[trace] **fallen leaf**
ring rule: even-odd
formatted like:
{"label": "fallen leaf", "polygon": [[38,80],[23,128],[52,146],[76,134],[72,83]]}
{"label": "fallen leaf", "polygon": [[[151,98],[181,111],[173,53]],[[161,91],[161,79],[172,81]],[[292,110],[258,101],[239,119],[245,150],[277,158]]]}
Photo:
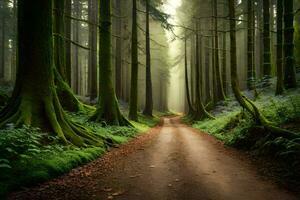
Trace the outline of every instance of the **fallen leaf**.
{"label": "fallen leaf", "polygon": [[118,196],[123,194],[125,192],[123,191],[119,191],[115,192],[111,195],[114,196]]}
{"label": "fallen leaf", "polygon": [[112,188],[103,188],[103,191],[108,192],[112,191]]}

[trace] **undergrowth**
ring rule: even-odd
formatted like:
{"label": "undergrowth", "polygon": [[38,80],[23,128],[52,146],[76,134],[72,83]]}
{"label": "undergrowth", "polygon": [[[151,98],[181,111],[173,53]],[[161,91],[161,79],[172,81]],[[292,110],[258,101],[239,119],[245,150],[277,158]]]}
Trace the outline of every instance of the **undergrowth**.
{"label": "undergrowth", "polygon": [[114,146],[126,142],[130,139],[156,125],[160,119],[156,118],[149,118],[142,116],[139,117],[139,122],[132,122],[134,127],[107,126],[104,124],[89,122],[87,113],[68,113],[72,120],[83,124],[95,134],[103,138],[111,143],[109,146],[105,145],[99,147],[89,146],[84,148],[80,148],[73,146],[65,146],[61,144],[58,137],[54,136],[50,133],[44,133],[40,130],[35,128],[23,126],[22,128],[15,128],[13,124],[9,124],[5,130],[0,130],[0,198],[5,196],[9,192],[25,186],[31,186],[50,179],[65,173],[78,166],[94,160],[103,154],[110,146]]}
{"label": "undergrowth", "polygon": [[204,131],[214,136],[218,139],[224,141],[226,145],[232,146],[241,149],[248,151],[253,155],[261,157],[269,158],[278,164],[281,168],[279,174],[277,174],[284,182],[294,186],[297,184],[299,187],[300,179],[300,96],[299,89],[295,91],[290,91],[283,96],[275,96],[272,94],[261,94],[255,103],[266,117],[277,126],[299,133],[299,138],[292,140],[285,139],[284,137],[277,137],[263,128],[255,125],[254,121],[248,113],[240,108],[240,106],[232,99],[228,101],[227,106],[220,106],[215,109],[219,111],[215,114],[216,120],[207,120],[198,122],[194,122],[193,127]]}

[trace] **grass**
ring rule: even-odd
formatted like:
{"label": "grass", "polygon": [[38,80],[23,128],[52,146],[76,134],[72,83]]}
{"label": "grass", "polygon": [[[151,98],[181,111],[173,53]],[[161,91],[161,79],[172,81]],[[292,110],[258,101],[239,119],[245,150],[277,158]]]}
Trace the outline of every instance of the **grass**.
{"label": "grass", "polygon": [[[19,189],[21,187],[31,186],[58,176],[68,172],[74,168],[89,162],[101,156],[109,147],[106,146],[98,147],[89,146],[85,148],[80,148],[72,146],[65,146],[60,143],[58,138],[50,133],[43,133],[38,129],[28,127],[14,128],[12,124],[5,130],[0,130],[0,198],[4,196],[11,191]],[[158,123],[159,119],[158,117],[150,118],[140,115],[139,118],[139,122],[132,122],[133,127],[105,126],[100,124],[87,121],[88,116],[82,113],[68,113],[72,120],[83,124],[97,135],[110,140],[113,145],[123,144],[137,135],[145,132]]]}
{"label": "grass", "polygon": [[293,188],[295,187],[300,188],[300,133],[300,94],[299,90],[292,90],[294,91],[289,91],[283,96],[275,96],[271,93],[265,92],[255,101],[255,103],[266,117],[277,126],[291,130],[299,134],[299,138],[293,140],[289,140],[283,137],[277,137],[263,128],[255,125],[254,121],[248,113],[242,110],[238,104],[232,98],[227,101],[226,105],[217,107],[214,112],[216,119],[197,122],[193,122],[193,127],[204,131],[212,135],[218,139],[225,142],[225,144],[239,149],[246,150],[256,157],[265,158],[271,160],[280,168],[276,175],[279,179]]}

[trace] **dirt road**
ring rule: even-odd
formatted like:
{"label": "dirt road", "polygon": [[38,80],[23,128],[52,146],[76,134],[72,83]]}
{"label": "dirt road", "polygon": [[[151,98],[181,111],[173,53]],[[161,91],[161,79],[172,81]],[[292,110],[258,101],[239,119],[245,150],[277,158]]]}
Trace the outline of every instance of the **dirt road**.
{"label": "dirt road", "polygon": [[233,150],[225,147],[219,142],[206,134],[199,132],[180,123],[178,118],[165,118],[163,126],[152,129],[150,133],[144,135],[117,149],[112,150],[103,157],[83,167],[73,170],[68,174],[59,178],[34,188],[13,194],[9,199],[80,199],[85,200],[92,199],[103,200],[107,199],[128,200],[293,200],[299,199],[271,182],[257,175],[255,167],[245,161],[245,158]]}

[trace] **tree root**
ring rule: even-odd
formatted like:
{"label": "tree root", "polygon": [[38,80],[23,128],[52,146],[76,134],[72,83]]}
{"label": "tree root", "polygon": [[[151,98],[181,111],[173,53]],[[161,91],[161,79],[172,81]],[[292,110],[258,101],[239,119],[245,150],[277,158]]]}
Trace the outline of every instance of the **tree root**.
{"label": "tree root", "polygon": [[103,108],[98,108],[95,113],[94,113],[90,119],[90,121],[98,122],[99,123],[103,123],[104,125],[108,125],[125,126],[133,126],[130,122],[129,120],[128,120],[122,115],[120,110],[118,109],[120,108],[115,108],[113,112],[105,112]]}
{"label": "tree root", "polygon": [[266,119],[253,102],[244,96],[242,97],[252,106],[254,113],[253,111],[252,115],[259,125],[261,125],[267,130],[268,130],[279,137],[283,137],[288,139],[292,139],[299,138],[300,136],[300,135],[296,133],[276,126]]}
{"label": "tree root", "polygon": [[20,95],[20,99],[16,100],[12,100],[12,102],[20,102],[16,104],[10,109],[6,107],[2,110],[0,120],[0,127],[3,127],[8,124],[11,123],[18,127],[23,125],[36,127],[40,128],[45,131],[52,131],[57,134],[62,141],[66,144],[72,144],[78,146],[82,146],[91,145],[100,146],[104,144],[102,140],[106,138],[101,138],[93,135],[91,131],[79,124],[72,121],[66,114],[62,109],[58,98],[55,89],[53,89],[53,96],[48,96],[42,97],[35,99],[31,98],[27,98],[26,95]]}
{"label": "tree root", "polygon": [[83,103],[75,96],[70,87],[63,79],[56,69],[54,69],[55,78],[56,84],[56,90],[61,104],[64,109],[71,112],[91,112],[95,111],[95,108],[93,106],[87,105]]}

